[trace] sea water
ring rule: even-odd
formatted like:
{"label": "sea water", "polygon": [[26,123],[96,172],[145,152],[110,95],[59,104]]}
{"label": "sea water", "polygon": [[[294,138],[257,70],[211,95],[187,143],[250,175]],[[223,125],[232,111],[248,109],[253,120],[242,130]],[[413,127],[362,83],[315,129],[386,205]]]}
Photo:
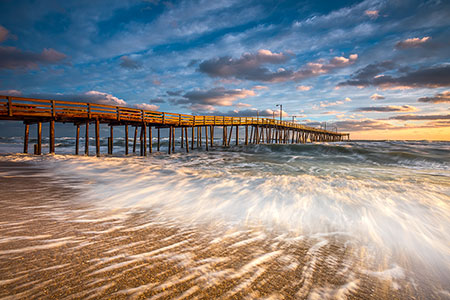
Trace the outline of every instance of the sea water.
{"label": "sea water", "polygon": [[[422,141],[363,141],[290,145],[261,145],[214,147],[210,151],[177,149],[176,154],[154,153],[146,157],[123,155],[123,138],[115,139],[115,155],[98,157],[73,156],[74,139],[57,138],[57,155],[36,156],[12,153],[21,151],[20,138],[4,138],[0,141],[2,193],[8,193],[8,185],[19,194],[20,200],[3,195],[1,202],[2,216],[0,246],[0,296],[42,297],[49,287],[67,297],[87,297],[220,298],[320,299],[327,298],[426,298],[447,299],[450,295],[450,143]],[[66,277],[78,273],[77,282],[87,288],[77,289]],[[52,278],[41,273],[48,268],[57,271]],[[60,258],[54,258],[55,253],[67,253]],[[36,223],[43,230],[34,231]],[[102,140],[103,154],[107,142]],[[166,151],[166,140],[161,151]],[[79,254],[85,265],[80,265]]]}

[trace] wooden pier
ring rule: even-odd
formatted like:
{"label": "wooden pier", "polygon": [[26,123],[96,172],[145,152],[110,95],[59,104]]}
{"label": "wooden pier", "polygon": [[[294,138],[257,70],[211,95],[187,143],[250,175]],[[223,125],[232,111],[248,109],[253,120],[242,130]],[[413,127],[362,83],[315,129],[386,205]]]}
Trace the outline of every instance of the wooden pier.
{"label": "wooden pier", "polygon": [[[79,154],[81,125],[85,127],[84,154],[89,156],[89,134],[90,124],[94,124],[96,156],[100,156],[100,124],[108,124],[110,131],[108,139],[108,154],[113,154],[114,127],[123,126],[125,134],[125,154],[129,154],[129,126],[134,127],[133,154],[136,150],[138,133],[139,137],[140,155],[144,156],[153,152],[152,133],[152,128],[157,129],[157,139],[156,150],[160,152],[161,142],[161,129],[168,130],[168,154],[173,153],[177,146],[187,152],[196,148],[203,148],[202,142],[205,141],[205,151],[214,146],[214,139],[214,127],[222,127],[221,146],[225,147],[230,146],[234,127],[235,145],[239,145],[239,128],[244,130],[243,144],[292,144],[314,142],[335,142],[349,139],[349,134],[330,131],[302,125],[295,123],[268,118],[250,117],[200,116],[153,111],[117,106],[112,106],[93,103],[39,99],[0,95],[0,120],[22,121],[25,127],[24,132],[24,153],[28,153],[28,146],[30,126],[36,124],[37,136],[37,142],[34,146],[34,154],[42,154],[42,123],[49,123],[49,153],[55,153],[55,122],[73,123],[76,129],[75,154]],[[175,137],[175,133],[178,129],[180,138],[177,144]]]}

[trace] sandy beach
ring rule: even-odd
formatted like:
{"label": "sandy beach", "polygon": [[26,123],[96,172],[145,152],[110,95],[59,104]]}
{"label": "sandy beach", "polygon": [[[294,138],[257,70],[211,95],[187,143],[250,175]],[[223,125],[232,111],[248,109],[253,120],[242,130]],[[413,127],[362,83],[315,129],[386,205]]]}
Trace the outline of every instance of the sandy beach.
{"label": "sandy beach", "polygon": [[365,256],[365,249],[343,233],[305,237],[255,226],[227,227],[210,224],[180,227],[178,221],[156,217],[151,210],[101,210],[77,200],[81,195],[77,189],[67,187],[75,182],[61,183],[49,177],[35,166],[26,163],[2,162],[0,169],[0,190],[4,191],[0,196],[0,270],[0,299],[72,299],[76,298],[91,299],[109,298],[114,299],[320,299],[328,298],[347,299],[445,299],[446,295],[436,293],[440,283],[432,280],[426,273],[414,274],[417,286],[411,285],[410,275],[398,266],[386,265],[383,271],[372,270]]}

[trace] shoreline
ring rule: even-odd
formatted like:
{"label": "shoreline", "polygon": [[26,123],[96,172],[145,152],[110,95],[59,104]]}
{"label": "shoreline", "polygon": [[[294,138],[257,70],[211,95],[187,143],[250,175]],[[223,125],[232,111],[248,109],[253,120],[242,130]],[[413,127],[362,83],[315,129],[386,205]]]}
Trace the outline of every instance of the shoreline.
{"label": "shoreline", "polygon": [[402,267],[385,265],[383,271],[371,269],[360,255],[362,249],[345,236],[311,237],[297,237],[256,227],[223,229],[214,225],[181,227],[177,221],[156,219],[152,210],[100,210],[75,199],[79,196],[76,189],[66,187],[48,177],[30,164],[0,162],[0,174],[13,170],[15,174],[0,177],[0,190],[10,190],[8,194],[0,195],[1,214],[0,265],[0,297],[26,298],[103,297],[129,298],[146,297],[176,298],[180,296],[204,299],[241,297],[283,299],[345,295],[361,299],[426,298],[431,295],[437,299],[441,296],[422,281],[417,291],[405,278],[409,276]]}

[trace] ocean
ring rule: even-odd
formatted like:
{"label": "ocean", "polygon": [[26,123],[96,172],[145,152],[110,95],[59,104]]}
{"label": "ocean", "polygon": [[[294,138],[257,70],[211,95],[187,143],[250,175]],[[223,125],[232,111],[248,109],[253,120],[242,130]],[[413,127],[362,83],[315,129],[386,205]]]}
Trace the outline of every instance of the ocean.
{"label": "ocean", "polygon": [[[22,151],[22,137],[0,138],[0,299],[56,298],[60,299],[87,298],[213,299],[450,299],[450,142],[410,141],[359,141],[294,145],[255,145],[195,150],[187,153],[179,147],[173,155],[166,154],[167,140],[163,142],[162,152],[142,157],[135,155],[123,156],[123,138],[115,138],[115,155],[99,157],[73,156],[74,138],[56,138],[56,155],[39,155],[13,154]],[[102,139],[102,153],[106,153],[107,139]],[[79,152],[85,149],[82,141]]]}

